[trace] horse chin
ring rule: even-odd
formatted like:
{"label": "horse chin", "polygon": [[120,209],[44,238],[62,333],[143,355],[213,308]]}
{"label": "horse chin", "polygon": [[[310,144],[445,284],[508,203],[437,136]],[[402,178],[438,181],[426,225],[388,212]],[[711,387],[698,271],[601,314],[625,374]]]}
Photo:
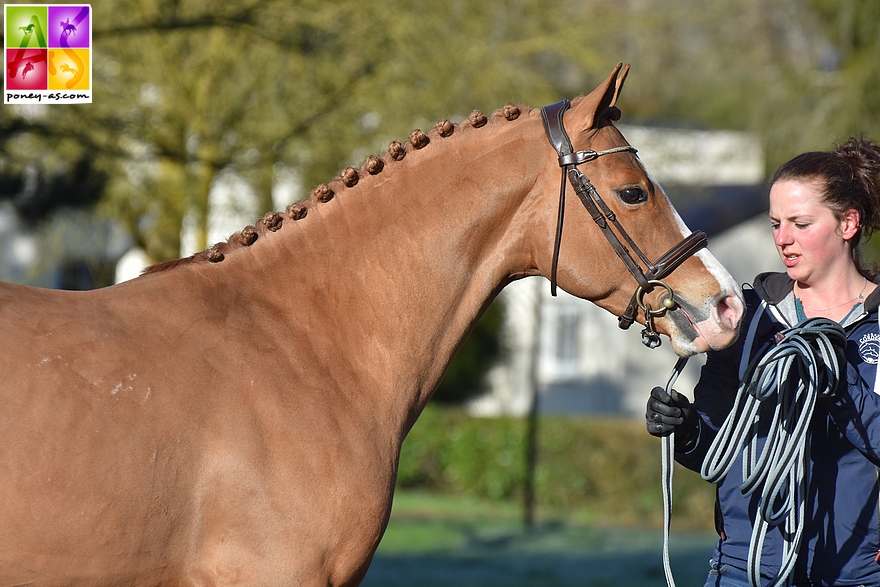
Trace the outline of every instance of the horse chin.
{"label": "horse chin", "polygon": [[671,327],[669,337],[673,349],[679,356],[684,357],[713,350],[720,350],[730,345],[736,340],[740,323],[744,310],[744,303],[741,297],[735,294],[721,296],[698,307],[681,300],[679,307],[667,316]]}
{"label": "horse chin", "polygon": [[709,348],[708,342],[705,338],[701,336],[695,325],[684,312],[677,310],[670,313],[667,318],[670,326],[670,331],[668,335],[673,350],[679,357],[689,357],[699,353],[704,352]]}

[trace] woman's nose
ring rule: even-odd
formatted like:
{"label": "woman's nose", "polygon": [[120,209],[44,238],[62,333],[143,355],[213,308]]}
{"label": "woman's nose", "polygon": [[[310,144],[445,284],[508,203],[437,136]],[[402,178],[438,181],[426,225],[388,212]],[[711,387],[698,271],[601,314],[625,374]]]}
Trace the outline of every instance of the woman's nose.
{"label": "woman's nose", "polygon": [[774,231],[774,238],[776,246],[781,246],[791,243],[790,232],[787,228],[781,225]]}

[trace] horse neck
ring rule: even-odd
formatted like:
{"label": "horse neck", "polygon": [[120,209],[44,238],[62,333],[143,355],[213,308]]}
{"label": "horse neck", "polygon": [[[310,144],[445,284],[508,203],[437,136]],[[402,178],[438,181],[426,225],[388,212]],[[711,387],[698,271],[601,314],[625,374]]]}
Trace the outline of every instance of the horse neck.
{"label": "horse neck", "polygon": [[500,289],[512,278],[533,272],[529,248],[522,245],[528,199],[544,157],[534,153],[530,160],[524,133],[528,127],[538,136],[540,121],[499,122],[506,126],[492,133],[489,129],[469,129],[465,136],[434,139],[425,149],[410,152],[403,161],[390,163],[381,173],[362,178],[354,188],[334,189],[335,195],[328,203],[309,203],[307,217],[297,221],[286,220],[282,229],[261,237],[253,246],[233,252],[215,268],[224,272],[229,287],[255,288],[247,297],[267,300],[276,313],[290,320],[294,349],[307,340],[310,347],[332,349],[328,358],[341,372],[353,373],[354,385],[373,390],[398,410],[404,432],[413,424],[467,333]]}

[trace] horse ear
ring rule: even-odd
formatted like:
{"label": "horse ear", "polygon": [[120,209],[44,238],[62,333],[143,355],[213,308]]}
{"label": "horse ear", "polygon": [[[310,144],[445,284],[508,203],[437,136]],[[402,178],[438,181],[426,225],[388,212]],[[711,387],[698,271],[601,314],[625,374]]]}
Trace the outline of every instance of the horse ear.
{"label": "horse ear", "polygon": [[[619,76],[615,79],[615,88],[613,96],[608,107],[615,106],[623,86],[626,78],[630,69],[630,64],[625,64],[622,69]],[[615,72],[620,71],[621,65],[619,63]]]}
{"label": "horse ear", "polygon": [[611,108],[615,106],[630,68],[629,64],[618,63],[608,78],[586,97],[579,106],[585,109],[582,129],[586,130],[594,127],[597,120],[604,115]]}

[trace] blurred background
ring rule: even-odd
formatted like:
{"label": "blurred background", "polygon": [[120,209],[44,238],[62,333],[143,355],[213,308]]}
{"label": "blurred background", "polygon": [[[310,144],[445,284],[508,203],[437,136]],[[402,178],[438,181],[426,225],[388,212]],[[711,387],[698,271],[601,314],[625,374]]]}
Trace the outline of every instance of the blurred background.
{"label": "blurred background", "polygon": [[[825,150],[851,136],[880,137],[880,4],[873,0],[707,0],[696,5],[690,0],[504,0],[316,1],[92,0],[93,104],[0,106],[0,279],[54,288],[91,289],[133,277],[146,265],[203,250],[272,210],[282,210],[350,166],[444,117],[456,122],[477,108],[489,113],[511,101],[536,107],[590,92],[622,61],[633,65],[620,101],[621,129],[692,228],[709,232],[711,248],[739,281],[748,282],[759,271],[778,269],[766,216],[765,178],[777,165],[805,150]],[[391,525],[366,582],[373,585],[617,585],[661,584],[659,444],[643,431],[642,416],[649,388],[665,382],[674,359],[666,345],[656,352],[641,348],[638,333],[618,331],[614,317],[570,297],[550,298],[546,280],[523,280],[505,290],[468,341],[428,409],[406,441]],[[677,472],[674,563],[687,583],[702,581],[712,544],[712,489],[691,472]],[[694,359],[678,387],[688,393],[698,375],[699,359]]]}

